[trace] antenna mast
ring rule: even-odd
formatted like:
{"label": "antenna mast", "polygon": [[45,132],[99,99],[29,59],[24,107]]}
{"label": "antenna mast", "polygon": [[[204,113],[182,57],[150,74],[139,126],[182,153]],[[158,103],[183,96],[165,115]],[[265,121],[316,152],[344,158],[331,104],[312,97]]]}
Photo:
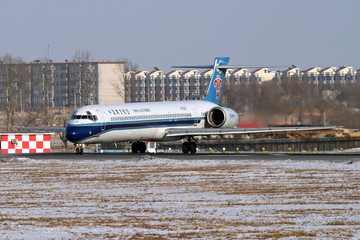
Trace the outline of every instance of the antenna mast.
{"label": "antenna mast", "polygon": [[49,58],[50,52],[50,45],[48,41],[47,48],[47,60],[49,63],[50,60],[50,56]]}

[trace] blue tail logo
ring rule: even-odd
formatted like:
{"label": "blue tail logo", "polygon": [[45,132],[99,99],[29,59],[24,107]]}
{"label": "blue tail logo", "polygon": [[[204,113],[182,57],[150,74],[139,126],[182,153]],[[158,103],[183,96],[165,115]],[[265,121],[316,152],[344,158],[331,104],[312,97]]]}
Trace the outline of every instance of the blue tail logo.
{"label": "blue tail logo", "polygon": [[206,97],[204,99],[205,101],[209,101],[215,103],[215,104],[219,104],[221,94],[224,83],[225,78],[226,68],[219,68],[219,66],[226,65],[228,65],[229,61],[229,57],[217,57],[219,58],[215,58],[215,60],[213,68],[213,74],[208,90]]}

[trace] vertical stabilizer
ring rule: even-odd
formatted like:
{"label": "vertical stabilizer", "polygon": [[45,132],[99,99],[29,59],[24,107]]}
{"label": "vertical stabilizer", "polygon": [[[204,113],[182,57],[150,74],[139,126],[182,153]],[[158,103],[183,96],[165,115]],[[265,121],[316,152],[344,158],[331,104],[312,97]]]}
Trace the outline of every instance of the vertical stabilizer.
{"label": "vertical stabilizer", "polygon": [[229,57],[216,57],[215,60],[213,68],[213,74],[208,90],[206,97],[204,99],[205,101],[209,101],[215,103],[215,104],[219,104],[220,99],[223,87],[225,80],[225,76],[227,68],[219,68],[219,66],[226,65],[228,65],[229,61]]}

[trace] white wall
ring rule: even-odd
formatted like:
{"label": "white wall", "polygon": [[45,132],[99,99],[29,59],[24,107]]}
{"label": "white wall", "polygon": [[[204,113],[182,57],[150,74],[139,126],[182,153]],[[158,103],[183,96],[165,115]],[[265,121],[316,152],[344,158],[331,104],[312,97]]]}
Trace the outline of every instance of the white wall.
{"label": "white wall", "polygon": [[[125,102],[124,89],[124,77],[125,73],[123,64],[113,63],[98,63],[98,92],[99,104],[104,104],[123,103]],[[121,95],[116,91],[116,88],[120,89]]]}

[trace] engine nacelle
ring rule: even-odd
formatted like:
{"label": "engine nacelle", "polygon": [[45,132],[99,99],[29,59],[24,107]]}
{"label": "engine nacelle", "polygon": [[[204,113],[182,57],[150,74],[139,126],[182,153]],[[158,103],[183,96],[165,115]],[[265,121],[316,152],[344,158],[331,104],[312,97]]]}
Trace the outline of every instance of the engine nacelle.
{"label": "engine nacelle", "polygon": [[221,128],[219,127],[226,128],[232,128],[238,125],[239,119],[239,117],[237,113],[233,110],[229,108],[221,107],[213,107],[207,114],[207,125],[209,125],[214,128]]}

